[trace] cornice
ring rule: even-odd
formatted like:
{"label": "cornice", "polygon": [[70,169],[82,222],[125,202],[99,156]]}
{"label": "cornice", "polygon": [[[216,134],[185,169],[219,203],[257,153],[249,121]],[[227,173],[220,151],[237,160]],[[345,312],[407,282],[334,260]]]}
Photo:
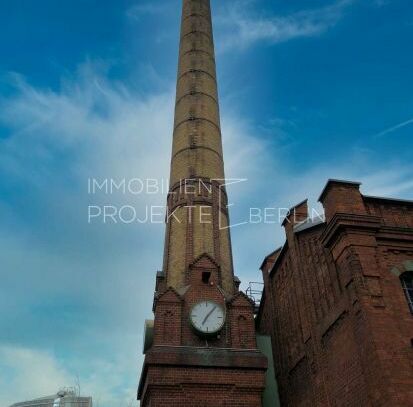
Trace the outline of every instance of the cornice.
{"label": "cornice", "polygon": [[322,244],[326,247],[331,246],[335,237],[344,230],[349,229],[367,233],[375,232],[380,229],[382,222],[381,218],[376,216],[344,213],[336,213],[327,225],[320,237]]}

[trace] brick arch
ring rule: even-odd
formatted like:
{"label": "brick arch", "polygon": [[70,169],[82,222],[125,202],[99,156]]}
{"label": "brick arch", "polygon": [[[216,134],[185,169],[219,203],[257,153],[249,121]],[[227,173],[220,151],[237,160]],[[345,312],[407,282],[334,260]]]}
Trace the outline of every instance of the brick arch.
{"label": "brick arch", "polygon": [[413,314],[413,271],[409,270],[408,270],[401,274],[399,278],[400,278],[401,285],[405,295],[407,303],[409,307],[410,313]]}
{"label": "brick arch", "polygon": [[407,260],[397,267],[393,267],[390,271],[392,274],[399,278],[403,273],[408,272],[413,272],[413,259],[411,260]]}
{"label": "brick arch", "polygon": [[410,311],[413,315],[413,296],[411,287],[412,283],[411,282],[413,274],[413,260],[405,260],[399,265],[394,267],[390,270],[393,275],[398,279],[400,283],[400,288],[404,291],[404,296]]}

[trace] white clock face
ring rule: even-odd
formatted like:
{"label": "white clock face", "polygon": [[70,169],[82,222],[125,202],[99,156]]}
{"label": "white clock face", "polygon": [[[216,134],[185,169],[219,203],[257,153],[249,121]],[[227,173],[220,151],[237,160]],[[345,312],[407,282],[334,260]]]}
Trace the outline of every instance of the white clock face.
{"label": "white clock face", "polygon": [[195,329],[202,333],[207,334],[212,334],[217,332],[223,327],[225,320],[225,313],[223,308],[215,302],[206,300],[198,303],[193,306],[191,310],[190,317],[191,322]]}

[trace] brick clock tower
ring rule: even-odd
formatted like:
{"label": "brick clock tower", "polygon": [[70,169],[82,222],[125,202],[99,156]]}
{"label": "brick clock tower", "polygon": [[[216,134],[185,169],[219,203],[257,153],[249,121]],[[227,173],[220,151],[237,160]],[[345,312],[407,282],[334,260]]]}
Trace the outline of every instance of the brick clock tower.
{"label": "brick clock tower", "polygon": [[261,406],[267,360],[257,349],[254,324],[253,305],[247,296],[238,289],[239,281],[233,274],[233,268],[226,191],[224,185],[224,171],[211,15],[210,0],[183,0],[171,168],[163,270],[157,274],[153,309],[155,321],[147,321],[145,332],[145,358],[138,391],[138,398],[144,407],[187,406],[243,406],[248,407]]}

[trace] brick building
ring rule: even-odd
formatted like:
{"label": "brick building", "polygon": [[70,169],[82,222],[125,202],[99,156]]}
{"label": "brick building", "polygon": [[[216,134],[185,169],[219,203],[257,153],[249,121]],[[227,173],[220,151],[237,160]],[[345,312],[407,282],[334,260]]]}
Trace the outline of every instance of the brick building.
{"label": "brick building", "polygon": [[27,401],[16,403],[9,407],[92,407],[92,397],[85,397],[77,395],[75,391],[70,389],[65,390],[61,390],[56,394]]}
{"label": "brick building", "polygon": [[153,309],[155,321],[147,321],[145,339],[145,357],[138,392],[142,407],[205,406],[259,407],[264,389],[267,359],[257,348],[254,321],[254,303],[238,289],[240,281],[234,276],[227,204],[218,99],[210,4],[210,0],[183,0],[171,167],[163,269],[157,274]]}
{"label": "brick building", "polygon": [[256,323],[260,333],[271,335],[275,369],[282,406],[413,406],[413,202],[361,195],[358,183],[330,179],[319,198],[325,210],[325,221],[309,220],[306,200],[293,208],[283,223],[286,235],[286,244],[266,257],[261,266],[265,287]]}

